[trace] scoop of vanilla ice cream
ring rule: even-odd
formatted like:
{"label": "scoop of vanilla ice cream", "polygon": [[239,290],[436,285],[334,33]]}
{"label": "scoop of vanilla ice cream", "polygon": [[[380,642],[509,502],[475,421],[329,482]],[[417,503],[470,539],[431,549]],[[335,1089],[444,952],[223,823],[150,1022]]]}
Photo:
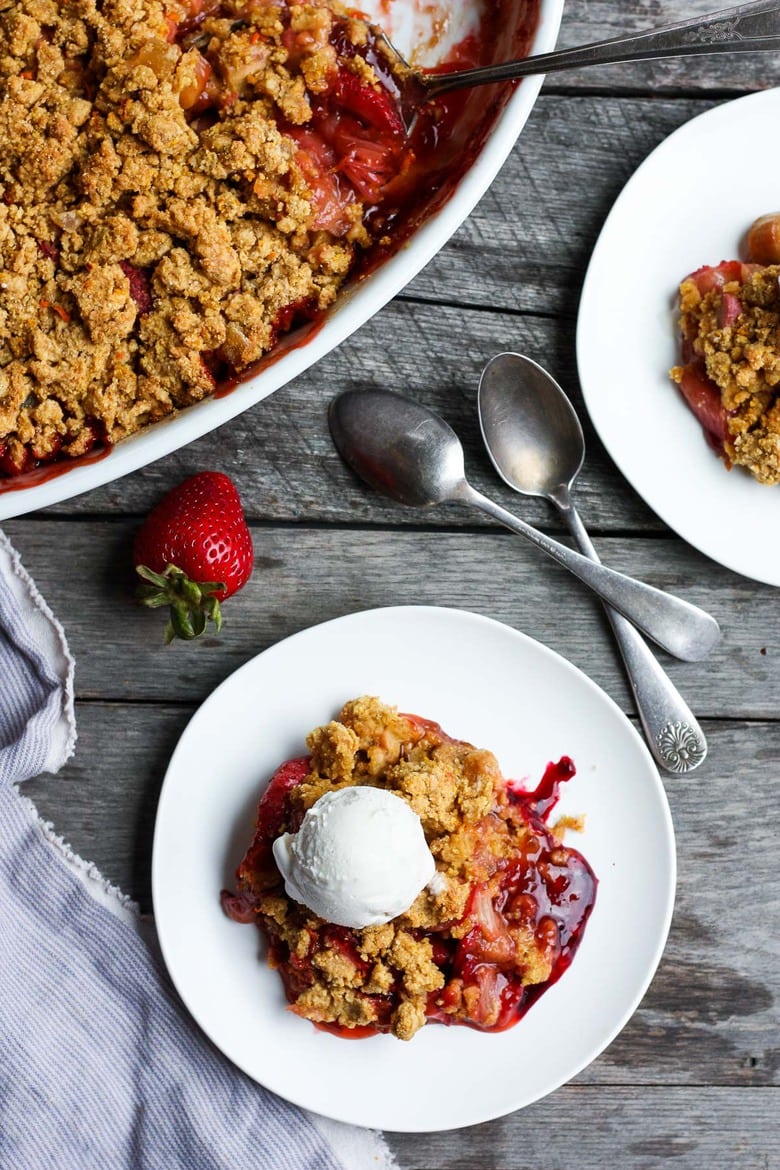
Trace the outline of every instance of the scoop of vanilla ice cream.
{"label": "scoop of vanilla ice cream", "polygon": [[297,834],[284,834],[273,842],[273,853],[288,895],[328,922],[356,929],[386,923],[409,908],[413,901],[434,876],[435,862],[427,844],[419,817],[404,799],[386,790],[368,786],[354,786],[325,794],[307,811]]}

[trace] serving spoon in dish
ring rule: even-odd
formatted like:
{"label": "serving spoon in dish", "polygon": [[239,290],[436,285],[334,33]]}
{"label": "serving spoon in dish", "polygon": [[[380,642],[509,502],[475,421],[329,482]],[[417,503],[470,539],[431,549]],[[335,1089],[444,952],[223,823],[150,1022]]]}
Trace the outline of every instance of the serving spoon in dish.
{"label": "serving spoon in dish", "polygon": [[438,97],[460,89],[589,66],[686,56],[774,51],[780,49],[780,0],[755,0],[725,10],[654,29],[498,64],[450,72],[427,71],[415,68],[409,64],[381,29],[374,27],[373,31],[384,52],[397,87],[400,113],[407,130],[411,129],[422,106]]}
{"label": "serving spoon in dish", "polygon": [[[544,498],[559,510],[581,552],[595,562],[599,558],[571,498],[573,484],[582,467],[585,455],[584,435],[577,414],[561,387],[543,368],[529,358],[512,352],[496,355],[484,369],[479,386],[478,409],[484,444],[499,475],[509,487],[524,495]],[[685,773],[695,770],[706,758],[707,746],[703,732],[689,708],[635,627],[620,613],[605,606],[624,664],[642,727],[656,762],[668,772]]]}
{"label": "serving spoon in dish", "polygon": [[446,421],[426,407],[393,392],[381,390],[347,390],[330,402],[329,421],[333,441],[344,460],[367,484],[392,499],[411,506],[425,507],[447,502],[460,502],[476,507],[542,549],[670,654],[688,661],[698,661],[708,655],[720,639],[719,625],[711,615],[683,600],[589,559],[527,524],[473,488],[466,480],[463,449],[458,437]]}

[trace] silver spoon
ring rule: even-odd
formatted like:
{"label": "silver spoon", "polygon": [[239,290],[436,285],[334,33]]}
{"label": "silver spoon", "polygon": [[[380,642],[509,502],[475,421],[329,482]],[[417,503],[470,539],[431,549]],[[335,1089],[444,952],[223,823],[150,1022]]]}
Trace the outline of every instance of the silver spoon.
{"label": "silver spoon", "polygon": [[716,619],[691,604],[595,562],[533,528],[474,489],[466,480],[463,448],[456,434],[442,418],[424,406],[387,390],[349,390],[336,397],[330,404],[329,421],[334,442],[342,457],[366,483],[396,501],[418,507],[456,501],[476,507],[529,540],[572,573],[670,653],[685,660],[696,661],[706,656],[721,638]]}
{"label": "silver spoon", "polygon": [[[585,447],[581,424],[565,392],[543,368],[524,356],[505,352],[492,359],[483,370],[478,397],[479,416],[484,442],[498,474],[511,488],[525,495],[546,498],[560,511],[580,550],[594,561],[599,559],[571,498],[571,489],[584,461]],[[637,630],[619,613],[607,605],[606,611],[625,664],[639,717],[655,760],[666,770],[677,773],[689,772],[701,765],[707,754],[706,740],[697,721]]]}
{"label": "silver spoon", "polygon": [[385,50],[398,90],[401,115],[408,129],[412,126],[422,106],[437,97],[454,90],[587,66],[706,54],[776,51],[780,48],[780,0],[759,0],[659,28],[499,64],[448,73],[428,72],[411,67],[380,29],[374,31]]}

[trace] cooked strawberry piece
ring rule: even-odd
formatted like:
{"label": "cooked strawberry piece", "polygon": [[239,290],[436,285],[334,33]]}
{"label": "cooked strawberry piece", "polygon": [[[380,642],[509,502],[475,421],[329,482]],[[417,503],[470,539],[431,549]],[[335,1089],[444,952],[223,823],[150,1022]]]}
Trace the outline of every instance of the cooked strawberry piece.
{"label": "cooked strawberry piece", "polygon": [[722,403],[720,392],[717,387],[707,376],[701,363],[696,362],[685,365],[679,385],[680,390],[687,404],[711,439],[721,448],[728,436],[727,413]]}
{"label": "cooked strawberry piece", "polygon": [[149,273],[145,270],[135,266],[128,261],[124,260],[118,263],[130,283],[130,293],[138,308],[139,316],[149,311],[153,304]]}
{"label": "cooked strawberry piece", "polygon": [[275,771],[258,805],[257,818],[257,835],[266,841],[273,841],[280,833],[289,811],[289,794],[292,789],[302,783],[309,771],[310,757],[306,756],[289,760]]}
{"label": "cooked strawberry piece", "polygon": [[382,190],[396,174],[398,169],[395,152],[378,143],[373,143],[365,139],[355,138],[345,149],[338,164],[338,171],[346,177],[364,202],[374,203],[379,200]]}
{"label": "cooked strawberry piece", "polygon": [[297,162],[311,191],[316,212],[314,226],[327,229],[336,234],[344,234],[353,222],[344,209],[354,201],[355,193],[365,203],[374,204],[380,201],[384,188],[403,171],[408,154],[408,144],[401,119],[391,94],[386,90],[368,85],[343,65],[337,72],[331,89],[314,105],[312,121],[304,128],[288,127],[285,131],[299,144]]}
{"label": "cooked strawberry piece", "polygon": [[284,764],[274,773],[258,805],[255,835],[237,871],[239,893],[249,899],[278,883],[279,875],[272,855],[272,843],[286,825],[293,830],[298,827],[289,821],[289,792],[303,781],[309,770],[309,756],[292,759]]}
{"label": "cooked strawberry piece", "polygon": [[331,232],[335,235],[344,235],[352,222],[345,210],[354,201],[354,193],[346,186],[342,185],[336,172],[338,161],[335,151],[327,143],[321,134],[312,129],[289,128],[286,132],[299,144],[296,159],[311,194],[314,213],[313,227]]}
{"label": "cooked strawberry piece", "polygon": [[[338,111],[318,108],[310,130],[294,135],[324,174],[317,177],[315,189],[319,192],[318,198],[328,214],[328,202],[322,195],[327,192],[343,206],[354,199],[353,190],[364,202],[375,203],[379,201],[383,188],[403,170],[404,147],[402,142]],[[348,182],[342,183],[342,176]]]}
{"label": "cooked strawberry piece", "polygon": [[336,108],[353,114],[367,126],[378,131],[383,135],[399,139],[404,137],[403,123],[390,95],[386,90],[375,88],[360,80],[356,74],[342,67],[338,71],[335,84],[332,92]]}
{"label": "cooked strawberry piece", "polygon": [[221,907],[226,915],[237,923],[246,924],[256,921],[256,913],[253,900],[243,893],[233,894],[226,890],[222,890],[220,897]]}

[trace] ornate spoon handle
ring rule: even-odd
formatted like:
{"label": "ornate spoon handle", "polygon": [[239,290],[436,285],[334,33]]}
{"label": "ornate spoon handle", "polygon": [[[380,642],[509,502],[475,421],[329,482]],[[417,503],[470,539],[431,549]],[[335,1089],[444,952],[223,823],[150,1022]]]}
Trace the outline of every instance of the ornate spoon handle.
{"label": "ornate spoon handle", "polygon": [[780,2],[776,0],[758,0],[716,13],[683,21],[663,28],[615,38],[496,65],[448,74],[417,74],[427,98],[465,87],[594,65],[729,52],[742,53],[780,49]]}
{"label": "ornate spoon handle", "polygon": [[[651,751],[657,763],[667,771],[680,774],[691,772],[703,762],[707,754],[706,740],[696,718],[635,627],[620,614],[609,606],[604,607],[622,656],[640,720]],[[563,515],[580,550],[594,561],[599,559],[588,534],[576,510],[568,499],[557,498],[555,503]]]}

